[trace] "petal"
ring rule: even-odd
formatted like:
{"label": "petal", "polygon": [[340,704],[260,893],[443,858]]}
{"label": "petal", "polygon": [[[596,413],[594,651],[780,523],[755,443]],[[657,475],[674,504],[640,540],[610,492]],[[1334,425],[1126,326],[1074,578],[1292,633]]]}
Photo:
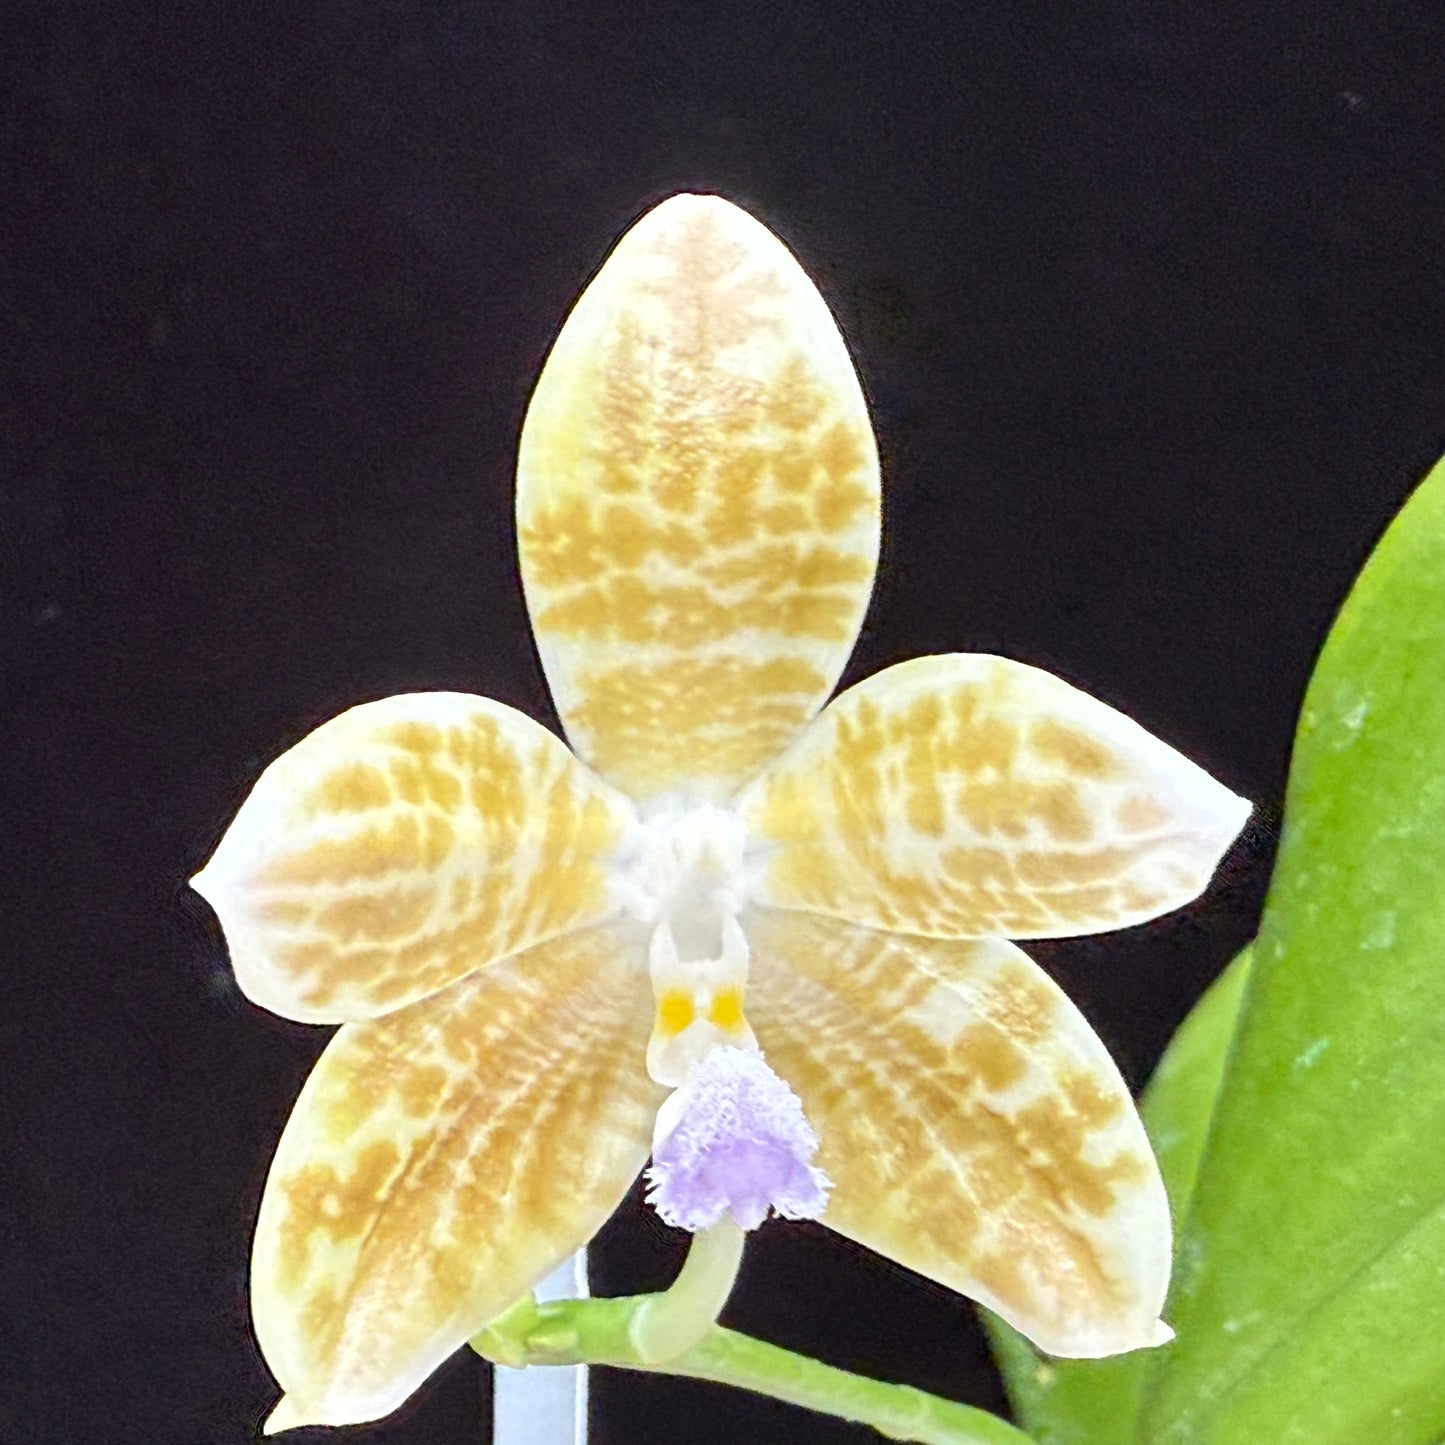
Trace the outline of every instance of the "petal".
{"label": "petal", "polygon": [[619,1202],[646,1158],[661,1090],[647,1079],[643,1064],[652,1008],[641,963],[601,929],[538,946],[397,1013],[340,1029],[304,1086],[273,1161],[257,1223],[251,1285],[256,1334],[268,1364],[287,1394],[273,1428],[303,1423],[341,1424],[377,1418],[398,1406],[444,1358],[592,1236]]}
{"label": "petal", "polygon": [[517,711],[480,697],[422,692],[356,706],[316,730],[265,769],[206,868],[192,881],[222,921],[239,985],[251,1000],[284,1016],[310,1022],[335,1022],[371,1016],[404,1006],[495,960],[542,940],[596,922],[612,910],[604,858],[632,820],[630,804],[575,761],[558,739]]}
{"label": "petal", "polygon": [[835,1184],[822,1222],[883,1255],[984,1303],[1053,1355],[1094,1357],[1162,1342],[1169,1335],[1158,1319],[1169,1277],[1171,1222],[1156,1163],[1127,1090],[1103,1045],[1077,1009],[1023,952],[1002,939],[948,941],[890,935],[826,919],[761,911],[748,921],[756,960],[749,1000],[767,1060],[797,1092],[822,1142],[817,1163]]}
{"label": "petal", "polygon": [[780,240],[740,209],[716,196],[679,194],[651,211],[625,235],[573,309],[552,350],[531,399],[519,447],[517,513],[522,573],[538,645],[559,714],[576,750],[605,776],[639,800],[686,784],[702,795],[722,797],[781,750],[827,699],[852,648],[870,592],[879,542],[879,468],[864,398],[841,336],[821,296]]}
{"label": "petal", "polygon": [[1251,806],[1126,717],[1042,670],[992,656],[957,654],[914,659],[869,678],[834,701],[785,755],[747,789],[736,805],[760,854],[753,895],[765,903],[833,915],[864,925],[940,937],[1046,937],[1088,934],[1132,925],[1179,907],[1202,892]]}

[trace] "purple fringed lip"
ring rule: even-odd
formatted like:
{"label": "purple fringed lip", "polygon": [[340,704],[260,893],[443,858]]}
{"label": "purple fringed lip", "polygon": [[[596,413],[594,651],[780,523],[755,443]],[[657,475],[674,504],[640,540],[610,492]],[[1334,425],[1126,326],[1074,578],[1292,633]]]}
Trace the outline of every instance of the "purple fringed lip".
{"label": "purple fringed lip", "polygon": [[830,1181],[812,1162],[819,1140],[804,1115],[799,1099],[758,1053],[723,1045],[711,1050],[660,1110],[647,1198],[665,1222],[695,1233],[717,1224],[726,1213],[743,1230],[757,1229],[772,1209],[784,1218],[818,1218],[825,1208]]}

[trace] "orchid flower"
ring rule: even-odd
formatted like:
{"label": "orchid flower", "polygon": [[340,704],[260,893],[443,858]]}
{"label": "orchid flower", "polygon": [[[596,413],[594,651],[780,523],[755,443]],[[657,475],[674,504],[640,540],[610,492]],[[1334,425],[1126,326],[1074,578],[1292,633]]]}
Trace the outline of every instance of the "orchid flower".
{"label": "orchid flower", "polygon": [[[483,697],[423,692],[354,706],[267,767],[196,883],[221,918],[240,988],[257,1004],[291,1019],[341,1025],[301,1092],[272,1163],[256,1228],[250,1291],[258,1341],[285,1394],[267,1428],[365,1421],[391,1412],[448,1355],[594,1235],[646,1162],[669,1090],[683,1115],[659,1133],[654,1193],[671,1197],[698,1132],[683,1091],[719,1049],[762,1058],[767,1080],[729,1064],[736,1088],[785,1086],[800,1102],[766,1106],[819,1147],[794,1180],[799,1207],[847,1237],[990,1307],[1052,1354],[1092,1357],[1158,1343],[1170,1255],[1169,1209],[1127,1086],[1083,1016],[1012,940],[1096,933],[1153,919],[1200,894],[1249,811],[1246,803],[1131,720],[1047,673],[994,656],[936,655],[893,666],[828,702],[861,624],[874,577],[879,529],[879,466],[861,387],[828,307],[781,241],[740,209],[715,196],[682,194],[656,207],[624,236],[565,322],[534,390],[520,443],[516,517],[525,594],[549,685],[571,747],[520,713]],[[749,1224],[786,1198],[747,1203]]]}

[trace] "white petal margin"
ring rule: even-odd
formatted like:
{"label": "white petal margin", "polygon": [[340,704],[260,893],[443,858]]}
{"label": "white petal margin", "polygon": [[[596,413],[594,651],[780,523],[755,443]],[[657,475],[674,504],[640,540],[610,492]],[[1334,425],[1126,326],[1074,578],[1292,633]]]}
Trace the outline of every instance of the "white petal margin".
{"label": "white petal margin", "polygon": [[995,1311],[1050,1355],[1094,1358],[1162,1343],[1171,1336],[1160,1317],[1170,1274],[1171,1232],[1168,1204],[1156,1162],[1125,1083],[1092,1028],[1062,992],[1022,951],[1004,940],[944,941],[892,935],[822,918],[758,910],[747,919],[754,955],[748,1007],[766,1058],[797,1093],[822,1142],[817,1163],[834,1183],[823,1224]]}
{"label": "white petal margin", "polygon": [[372,1017],[404,1006],[497,959],[544,940],[598,922],[614,911],[605,857],[634,821],[631,804],[577,761],[558,738],[517,711],[484,697],[437,692],[400,695],[354,707],[319,727],[265,769],[194,886],[212,904],[224,928],[238,984],[252,1001],[287,1018],[325,1023]]}
{"label": "white petal margin", "polygon": [[1055,937],[1096,933],[1136,924],[1180,907],[1201,893],[1250,812],[1250,804],[1128,717],[1043,670],[989,655],[953,654],[919,658],[890,667],[837,697],[777,761],[744,790],[734,806],[746,824],[755,862],[753,897],[772,905],[833,915],[858,924],[938,937]]}
{"label": "white petal margin", "polygon": [[655,1112],[664,1095],[642,1068],[653,1009],[637,959],[602,929],[539,945],[392,1015],[343,1027],[328,1046],[299,1096],[271,1166],[257,1223],[252,1259],[251,1298],[256,1337],[285,1395],[265,1427],[271,1433],[303,1424],[343,1425],[380,1418],[399,1406],[445,1358],[588,1241],[621,1200],[648,1154]]}

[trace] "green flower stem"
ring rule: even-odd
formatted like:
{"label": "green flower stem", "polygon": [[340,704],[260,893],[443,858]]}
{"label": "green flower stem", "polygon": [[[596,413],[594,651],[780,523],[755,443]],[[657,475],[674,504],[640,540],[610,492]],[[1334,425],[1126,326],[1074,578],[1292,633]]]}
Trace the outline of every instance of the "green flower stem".
{"label": "green flower stem", "polygon": [[656,1295],[607,1299],[560,1301],[539,1304],[526,1298],[471,1341],[474,1349],[486,1357],[508,1365],[589,1364],[673,1374],[737,1386],[872,1428],[889,1439],[920,1442],[924,1445],[1033,1445],[1029,1437],[995,1416],[906,1386],[867,1379],[715,1325],[681,1355],[658,1364],[639,1358],[634,1338],[637,1315],[655,1306]]}
{"label": "green flower stem", "polygon": [[693,1237],[684,1265],[672,1286],[664,1292],[644,1297],[631,1321],[631,1342],[638,1361],[653,1366],[679,1357],[701,1341],[716,1322],[733,1288],[743,1255],[746,1233],[726,1215],[719,1223]]}

